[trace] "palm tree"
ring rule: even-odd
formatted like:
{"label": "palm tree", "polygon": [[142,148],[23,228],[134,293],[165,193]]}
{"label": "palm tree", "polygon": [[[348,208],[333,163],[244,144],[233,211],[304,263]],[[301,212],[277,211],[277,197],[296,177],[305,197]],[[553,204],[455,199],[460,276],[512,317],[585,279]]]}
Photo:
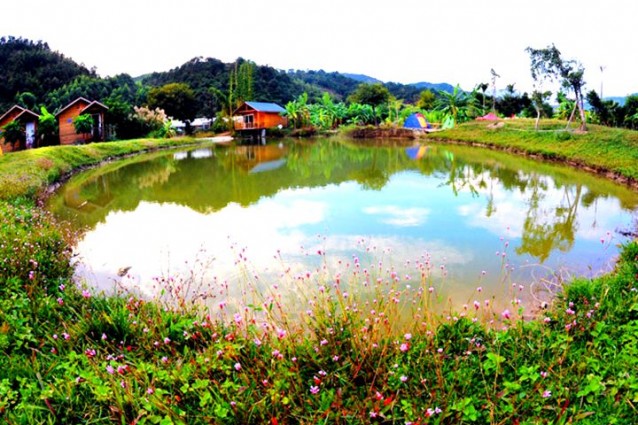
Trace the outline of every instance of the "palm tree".
{"label": "palm tree", "polygon": [[439,110],[452,116],[456,123],[458,120],[459,113],[465,110],[467,102],[467,95],[461,90],[459,85],[457,84],[454,88],[452,93],[444,91],[438,91],[439,96],[435,102],[435,109]]}

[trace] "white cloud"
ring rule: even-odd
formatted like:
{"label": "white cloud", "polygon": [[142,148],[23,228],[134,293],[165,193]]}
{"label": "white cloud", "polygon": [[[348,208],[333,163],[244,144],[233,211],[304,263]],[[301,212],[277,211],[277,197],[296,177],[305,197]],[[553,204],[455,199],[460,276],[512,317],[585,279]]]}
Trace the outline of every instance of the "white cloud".
{"label": "white cloud", "polygon": [[431,211],[427,208],[400,208],[396,206],[372,206],[363,208],[363,213],[371,215],[377,215],[382,217],[381,222],[392,225],[402,227],[410,227],[422,225]]}

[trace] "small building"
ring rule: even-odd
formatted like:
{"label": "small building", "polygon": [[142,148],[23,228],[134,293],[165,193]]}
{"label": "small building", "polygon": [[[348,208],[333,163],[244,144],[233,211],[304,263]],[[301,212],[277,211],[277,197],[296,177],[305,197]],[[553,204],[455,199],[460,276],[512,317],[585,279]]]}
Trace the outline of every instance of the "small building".
{"label": "small building", "polygon": [[[56,117],[58,119],[60,143],[62,145],[67,145],[103,141],[106,139],[105,126],[105,113],[109,108],[102,103],[95,101],[90,101],[82,97],[80,97],[75,100],[57,112]],[[93,128],[90,133],[80,134],[77,133],[73,122],[75,118],[84,114],[90,114],[93,118]]]}
{"label": "small building", "polygon": [[190,124],[192,129],[194,132],[199,131],[207,131],[211,128],[213,121],[211,118],[201,117],[197,118],[195,118]]}
{"label": "small building", "polygon": [[[37,126],[39,115],[32,111],[15,104],[14,106],[1,116],[0,117],[0,152],[8,152],[28,148],[37,147]],[[2,129],[8,124],[15,121],[18,121],[24,129],[24,140],[14,143],[10,143],[6,142],[2,134]]]}
{"label": "small building", "polygon": [[288,122],[286,117],[281,114],[285,113],[285,109],[275,103],[255,102],[245,102],[235,110],[233,114],[234,124],[235,131],[252,131],[263,130],[280,126],[286,126]]}

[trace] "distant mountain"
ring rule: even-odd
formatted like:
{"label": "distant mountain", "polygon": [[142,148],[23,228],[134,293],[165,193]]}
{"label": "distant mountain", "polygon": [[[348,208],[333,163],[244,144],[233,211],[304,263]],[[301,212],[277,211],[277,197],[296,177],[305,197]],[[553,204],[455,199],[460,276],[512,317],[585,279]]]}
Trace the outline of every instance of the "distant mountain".
{"label": "distant mountain", "polygon": [[376,79],[376,78],[361,74],[345,73],[338,73],[344,76],[359,82],[366,83],[374,84],[375,83],[384,83],[380,80]]}
{"label": "distant mountain", "polygon": [[[36,42],[14,37],[0,37],[0,111],[5,110],[18,100],[19,93],[25,106],[35,108],[43,104],[53,110],[73,97],[82,96],[104,101],[111,97],[130,103],[143,104],[149,89],[172,83],[187,83],[195,93],[197,116],[212,116],[221,107],[217,93],[227,93],[230,75],[238,63],[245,62],[241,58],[234,63],[226,63],[214,58],[197,57],[168,71],[150,73],[133,78],[125,74],[110,78],[102,79],[91,70],[60,53],[51,51],[45,42]],[[424,82],[409,84],[382,81],[376,78],[363,74],[317,71],[281,70],[256,64],[252,74],[253,86],[252,100],[275,102],[283,105],[306,92],[311,102],[319,100],[324,92],[329,92],[336,101],[345,101],[362,84],[383,84],[393,96],[408,103],[418,102],[420,92],[426,89],[452,91],[453,87],[449,84],[436,84]]]}
{"label": "distant mountain", "polygon": [[421,90],[425,90],[429,89],[435,92],[438,91],[442,91],[452,93],[455,87],[447,83],[435,83],[423,82],[419,82],[415,83],[409,84]]}
{"label": "distant mountain", "polygon": [[604,97],[604,100],[609,100],[614,101],[620,105],[623,106],[625,103],[627,98],[631,96],[632,97],[638,97],[638,93],[636,93],[626,96],[620,96]]}

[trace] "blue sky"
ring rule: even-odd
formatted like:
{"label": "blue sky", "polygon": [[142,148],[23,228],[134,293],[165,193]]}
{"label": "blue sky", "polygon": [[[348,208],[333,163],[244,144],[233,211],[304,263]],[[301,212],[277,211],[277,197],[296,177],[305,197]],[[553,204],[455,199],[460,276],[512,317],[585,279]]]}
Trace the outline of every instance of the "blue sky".
{"label": "blue sky", "polygon": [[501,77],[496,81],[499,89],[513,83],[521,91],[532,89],[526,47],[542,48],[554,42],[566,59],[578,59],[585,67],[586,90],[600,91],[602,81],[604,96],[621,96],[638,92],[638,32],[633,21],[638,14],[638,3],[632,0],[540,0],[529,2],[510,0],[457,0],[453,1],[406,0],[393,2],[354,0],[341,1],[269,0],[218,1],[214,0],[114,0],[104,3],[75,0],[25,0],[3,4],[1,35],[10,35],[48,42],[51,48],[89,67],[95,67],[101,76],[125,73],[135,76],[154,71],[169,70],[197,56],[214,57],[229,63],[240,57],[280,69],[324,70],[366,74],[382,80],[406,83],[423,81],[459,84],[466,90],[481,82],[489,82],[492,67]]}

